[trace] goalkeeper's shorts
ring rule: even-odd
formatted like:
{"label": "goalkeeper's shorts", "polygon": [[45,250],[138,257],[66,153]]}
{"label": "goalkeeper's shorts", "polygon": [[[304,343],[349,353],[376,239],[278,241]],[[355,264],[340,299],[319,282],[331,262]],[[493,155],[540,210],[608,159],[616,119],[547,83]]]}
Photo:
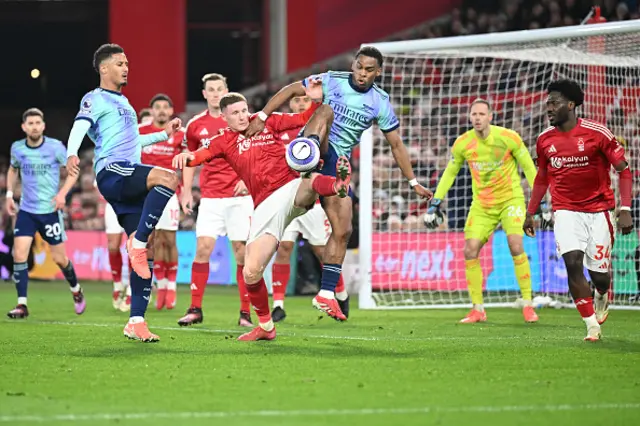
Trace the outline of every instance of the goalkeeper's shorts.
{"label": "goalkeeper's shorts", "polygon": [[507,235],[523,235],[523,224],[525,219],[526,211],[525,202],[523,198],[516,198],[490,208],[484,208],[474,201],[471,206],[464,229],[465,239],[476,239],[486,243],[495,230],[498,224],[501,224],[503,229]]}

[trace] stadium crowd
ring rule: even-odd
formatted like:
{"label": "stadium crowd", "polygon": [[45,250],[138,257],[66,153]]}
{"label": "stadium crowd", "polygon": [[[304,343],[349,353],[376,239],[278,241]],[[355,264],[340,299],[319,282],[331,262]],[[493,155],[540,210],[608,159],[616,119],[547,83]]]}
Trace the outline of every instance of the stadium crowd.
{"label": "stadium crowd", "polygon": [[[459,108],[440,104],[438,97],[424,96],[424,87],[435,82],[442,85],[454,74],[446,71],[470,64],[448,61],[435,61],[426,66],[415,67],[410,82],[405,75],[395,75],[393,62],[389,60],[381,86],[387,90],[394,84],[404,84],[400,95],[393,99],[401,123],[400,130],[409,150],[417,177],[429,187],[434,187],[448,160],[449,149],[457,135],[468,129],[467,113],[464,107]],[[601,6],[603,17],[610,21],[640,18],[640,9],[637,0],[542,0],[538,1],[514,0],[464,0],[460,8],[453,11],[449,19],[429,22],[393,37],[388,40],[428,38],[572,25],[580,23],[594,5]],[[382,148],[374,151],[374,226],[380,230],[427,231],[421,218],[426,209],[426,203],[417,201],[406,185],[399,185],[403,180],[400,170],[393,167],[394,161],[388,149]],[[105,203],[95,187],[92,166],[92,149],[82,151],[81,161],[82,177],[70,195],[64,215],[66,229],[87,230],[104,229]],[[532,145],[546,120],[537,120],[523,108],[513,105],[503,105],[494,117],[494,124],[510,126],[519,132],[528,144]],[[442,224],[442,229],[462,229],[471,197],[471,181],[468,173],[461,172],[448,200],[449,220]],[[638,119],[637,115],[625,116],[621,109],[609,108],[608,124],[616,134],[624,138],[631,153],[632,161],[638,159]],[[258,111],[270,96],[287,82],[280,80],[267,82],[265,91],[250,96],[253,111]],[[195,205],[194,212],[181,218],[181,229],[194,229],[200,193],[196,185],[193,189]],[[355,150],[352,158],[353,174],[352,185],[358,194],[359,151]],[[7,158],[1,158],[0,163],[0,193],[6,193]],[[477,81],[478,75],[467,80],[468,87],[480,92],[485,88]],[[349,69],[351,56],[346,56],[343,63],[331,63],[333,69]],[[4,197],[0,197],[2,212],[0,226],[5,227],[8,219],[4,207]],[[288,75],[288,79],[299,79],[309,74],[310,69],[298,74]],[[321,72],[327,69],[327,65],[317,65],[311,72]],[[507,90],[513,88],[506,83],[500,90]],[[639,170],[638,164],[632,164],[632,170]],[[66,135],[51,135],[64,140]],[[19,197],[20,187],[13,192]],[[358,221],[356,212],[354,217],[355,227]],[[184,123],[191,117],[184,116]],[[433,80],[435,74],[440,80]],[[199,181],[197,173],[194,182]]]}

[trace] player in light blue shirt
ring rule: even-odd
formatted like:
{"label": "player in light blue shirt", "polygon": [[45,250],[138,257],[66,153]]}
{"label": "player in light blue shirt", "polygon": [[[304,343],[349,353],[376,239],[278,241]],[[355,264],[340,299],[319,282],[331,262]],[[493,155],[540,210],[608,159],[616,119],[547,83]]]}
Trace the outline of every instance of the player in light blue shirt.
{"label": "player in light blue shirt", "polygon": [[[314,140],[319,144],[324,164],[320,173],[333,175],[337,172],[335,166],[339,156],[350,156],[353,148],[358,145],[363,132],[377,122],[391,148],[391,152],[403,174],[419,197],[428,199],[432,198],[432,192],[420,185],[415,177],[407,151],[398,132],[399,122],[395,114],[388,94],[373,83],[382,73],[383,57],[380,51],[373,47],[363,47],[356,53],[350,72],[329,72],[311,76],[300,82],[293,83],[280,90],[258,114],[259,120],[252,120],[247,138],[261,130],[267,117],[294,96],[309,95],[312,99],[331,106],[331,110],[318,110],[303,129],[301,136]],[[352,230],[352,202],[349,198],[325,197],[321,202],[333,229],[325,249],[320,293],[313,299],[313,305],[335,319],[341,320],[348,316],[348,294],[334,294]]]}
{"label": "player in light blue shirt", "polygon": [[164,131],[141,136],[139,132],[136,112],[122,92],[122,88],[127,84],[129,69],[128,61],[123,49],[115,44],[105,44],[95,52],[93,64],[100,77],[100,86],[82,97],[79,110],[69,137],[67,161],[69,176],[57,197],[58,202],[63,202],[66,195],[78,179],[79,171],[78,151],[86,133],[95,145],[94,166],[98,189],[117,214],[119,222],[129,237],[127,247],[133,270],[130,282],[131,290],[131,304],[130,319],[124,330],[124,335],[129,338],[149,342],[158,341],[159,337],[149,331],[144,317],[151,293],[151,281],[152,249],[147,250],[147,243],[169,200],[175,192],[178,184],[178,177],[173,171],[141,164],[141,150],[142,146],[167,140],[182,124],[177,118],[170,121]]}
{"label": "player in light blue shirt", "polygon": [[[63,144],[58,140],[44,136],[45,123],[42,111],[36,108],[30,108],[22,114],[22,129],[27,137],[11,144],[11,156],[7,179],[6,209],[11,216],[17,215],[14,232],[13,260],[14,258],[13,277],[18,295],[18,305],[6,315],[12,319],[25,318],[29,315],[27,304],[28,272],[28,258],[36,231],[49,244],[52,258],[62,271],[70,286],[77,314],[82,314],[87,306],[72,263],[66,254],[64,242],[66,238],[61,210],[55,205],[54,200],[59,188],[60,180],[60,168],[66,165],[66,150]],[[18,176],[21,181],[21,196],[19,210],[13,198],[13,190]]]}

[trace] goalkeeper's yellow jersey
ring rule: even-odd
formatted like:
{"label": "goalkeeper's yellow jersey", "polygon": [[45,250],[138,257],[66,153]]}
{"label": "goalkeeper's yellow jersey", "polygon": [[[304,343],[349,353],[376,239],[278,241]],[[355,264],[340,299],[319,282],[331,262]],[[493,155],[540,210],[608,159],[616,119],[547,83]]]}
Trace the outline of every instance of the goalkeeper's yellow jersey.
{"label": "goalkeeper's yellow jersey", "polygon": [[485,139],[481,139],[474,129],[470,130],[458,137],[452,148],[452,157],[438,185],[434,198],[441,199],[446,196],[465,160],[469,165],[472,181],[473,203],[478,203],[483,208],[492,208],[510,200],[524,197],[518,165],[522,168],[531,188],[536,174],[536,169],[529,152],[518,133],[510,129],[491,125],[489,136]]}

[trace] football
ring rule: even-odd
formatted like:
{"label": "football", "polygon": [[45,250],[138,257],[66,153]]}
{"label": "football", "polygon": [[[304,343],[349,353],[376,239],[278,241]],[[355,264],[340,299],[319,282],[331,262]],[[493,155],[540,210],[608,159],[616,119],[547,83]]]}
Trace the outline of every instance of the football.
{"label": "football", "polygon": [[300,137],[293,140],[286,148],[286,161],[290,168],[299,172],[307,172],[316,168],[320,159],[319,147],[315,141],[308,138]]}

